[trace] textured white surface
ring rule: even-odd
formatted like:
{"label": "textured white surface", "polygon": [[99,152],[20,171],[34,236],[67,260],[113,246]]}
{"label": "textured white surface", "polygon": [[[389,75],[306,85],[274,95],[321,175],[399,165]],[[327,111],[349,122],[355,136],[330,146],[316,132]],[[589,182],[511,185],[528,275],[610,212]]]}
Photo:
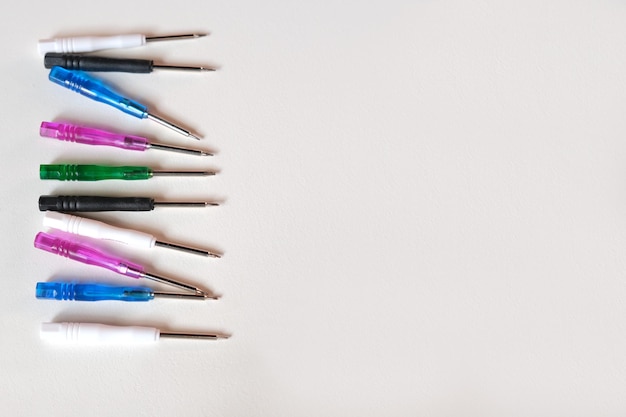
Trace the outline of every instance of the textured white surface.
{"label": "textured white surface", "polygon": [[[423,1],[317,2],[109,1],[98,6],[62,0],[4,4],[0,31],[5,41],[1,69],[0,156],[3,166],[0,251],[5,284],[0,307],[0,409],[3,415],[108,416],[452,416],[620,416],[626,414],[626,117],[626,3],[614,1]],[[128,258],[148,264],[153,272],[202,283],[223,296],[218,302],[162,300],[146,304],[45,302],[34,299],[35,282],[58,278],[96,278],[113,282],[128,282],[112,274],[36,250],[31,243],[42,222],[35,202],[41,193],[149,194],[166,199],[205,197],[224,201],[223,207],[202,210],[160,209],[150,213],[103,213],[92,217],[149,232],[162,239],[224,251],[223,259],[213,260],[162,250],[125,249]],[[211,37],[107,52],[109,56],[147,57],[169,64],[215,64],[221,69],[213,74],[155,73],[151,75],[109,74],[101,76],[155,111],[205,135],[202,145],[219,153],[209,160],[151,150],[144,154],[66,144],[37,137],[40,121],[65,119],[142,134],[176,145],[198,145],[150,122],[136,120],[50,83],[36,47],[37,40],[59,36],[145,32],[154,35],[210,30]],[[146,347],[57,347],[37,339],[41,321],[90,321],[181,330],[214,330],[232,333],[232,338],[221,342],[165,341]],[[142,163],[163,168],[217,168],[220,175],[204,179],[157,178],[142,182],[81,184],[39,181],[37,164],[63,162]]]}

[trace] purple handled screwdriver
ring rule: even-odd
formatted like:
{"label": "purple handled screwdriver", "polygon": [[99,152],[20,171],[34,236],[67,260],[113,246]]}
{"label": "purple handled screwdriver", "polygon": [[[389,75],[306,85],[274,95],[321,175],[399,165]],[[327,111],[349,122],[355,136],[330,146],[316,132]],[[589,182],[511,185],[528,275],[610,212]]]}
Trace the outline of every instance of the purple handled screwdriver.
{"label": "purple handled screwdriver", "polygon": [[212,156],[213,154],[204,151],[153,143],[144,137],[116,133],[97,129],[89,127],[65,123],[59,123],[42,121],[40,129],[40,136],[54,138],[59,140],[80,143],[90,145],[99,145],[110,146],[129,150],[142,151],[149,149],[156,149],[202,156]]}
{"label": "purple handled screwdriver", "polygon": [[110,254],[105,253],[100,250],[76,241],[63,239],[40,231],[36,236],[34,243],[34,247],[86,264],[98,266],[128,277],[137,279],[144,278],[170,285],[202,295],[207,296],[206,292],[191,285],[166,278],[146,272],[142,266],[123,259]]}

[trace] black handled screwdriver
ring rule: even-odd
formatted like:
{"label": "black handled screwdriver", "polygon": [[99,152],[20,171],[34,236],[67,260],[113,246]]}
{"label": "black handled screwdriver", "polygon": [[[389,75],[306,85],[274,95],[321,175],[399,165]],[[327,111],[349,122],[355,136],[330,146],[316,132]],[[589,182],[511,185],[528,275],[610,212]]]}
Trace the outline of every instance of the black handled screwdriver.
{"label": "black handled screwdriver", "polygon": [[119,211],[152,211],[157,206],[184,207],[195,207],[218,206],[218,203],[201,201],[183,202],[158,202],[149,197],[113,197],[91,196],[41,195],[38,203],[40,211],[84,212]]}
{"label": "black handled screwdriver", "polygon": [[98,56],[86,56],[74,54],[52,53],[47,53],[44,58],[44,64],[45,68],[50,68],[57,66],[67,69],[96,72],[116,72],[139,73],[151,73],[155,69],[161,69],[191,71],[201,72],[208,71],[215,71],[214,68],[200,66],[196,67],[163,65],[155,64],[153,60],[139,59],[123,59]]}

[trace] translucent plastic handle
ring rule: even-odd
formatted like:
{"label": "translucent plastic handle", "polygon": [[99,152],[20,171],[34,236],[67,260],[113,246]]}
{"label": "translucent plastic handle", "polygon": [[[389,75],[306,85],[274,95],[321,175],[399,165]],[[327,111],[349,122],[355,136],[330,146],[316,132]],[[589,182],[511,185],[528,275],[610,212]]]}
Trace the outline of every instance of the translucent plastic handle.
{"label": "translucent plastic handle", "polygon": [[58,67],[53,67],[50,72],[49,79],[53,82],[67,88],[93,100],[112,106],[128,114],[141,119],[148,117],[147,107],[135,101],[122,96],[108,87],[103,82],[84,73],[79,71],[73,71]]}
{"label": "translucent plastic handle", "polygon": [[42,56],[49,52],[64,53],[75,53],[90,52],[99,50],[135,47],[144,45],[147,42],[145,36],[141,34],[127,34],[127,35],[101,36],[70,37],[40,40],[38,43],[38,51]]}
{"label": "translucent plastic handle", "polygon": [[137,279],[143,277],[143,267],[115,256],[109,255],[87,245],[69,240],[62,239],[58,237],[42,232],[36,235],[34,243],[35,247],[82,263],[98,266],[128,277]]}
{"label": "translucent plastic handle", "polygon": [[137,247],[150,248],[154,247],[156,242],[156,238],[150,234],[138,231],[120,228],[95,220],[58,212],[49,211],[44,214],[43,225],[54,229],[73,234],[99,239],[115,241]]}
{"label": "translucent plastic handle", "polygon": [[42,121],[40,128],[40,136],[45,137],[54,138],[59,140],[80,143],[90,145],[101,145],[139,151],[144,151],[149,148],[149,142],[147,138],[137,136],[120,134],[111,132],[72,124],[48,122]]}
{"label": "translucent plastic handle", "polygon": [[149,167],[139,166],[115,166],[93,165],[61,164],[42,164],[40,167],[40,179],[46,179],[66,181],[89,181],[112,180],[145,180],[152,178],[152,171]]}
{"label": "translucent plastic handle", "polygon": [[60,282],[38,282],[36,285],[36,298],[41,299],[71,300],[80,301],[93,301],[112,300],[132,302],[140,302],[152,300],[154,296],[151,290],[147,287],[133,286],[116,286],[92,283]]}
{"label": "translucent plastic handle", "polygon": [[115,326],[93,323],[42,323],[40,330],[40,335],[41,339],[53,342],[60,343],[93,344],[129,344],[155,342],[159,339],[160,333],[158,329],[149,327],[131,326]]}

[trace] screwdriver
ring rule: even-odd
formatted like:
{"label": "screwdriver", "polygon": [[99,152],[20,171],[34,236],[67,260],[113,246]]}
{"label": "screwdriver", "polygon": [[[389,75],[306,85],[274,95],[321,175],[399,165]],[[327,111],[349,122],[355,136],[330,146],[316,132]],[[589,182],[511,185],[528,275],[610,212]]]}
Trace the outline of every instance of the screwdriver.
{"label": "screwdriver", "polygon": [[95,301],[110,300],[132,302],[146,302],[152,300],[156,297],[183,298],[190,299],[199,299],[210,298],[215,300],[218,298],[204,294],[196,293],[181,293],[163,292],[155,291],[148,287],[138,286],[118,286],[94,283],[60,282],[38,282],[36,285],[36,298],[41,299],[48,299],[78,301]]}
{"label": "screwdriver", "polygon": [[97,239],[113,241],[137,247],[152,248],[156,246],[178,250],[200,255],[218,258],[222,255],[204,250],[192,248],[171,243],[158,241],[154,236],[143,232],[117,227],[98,221],[58,212],[49,211],[44,214],[43,223],[44,227],[48,227],[68,233]]}
{"label": "screwdriver", "polygon": [[94,78],[83,72],[67,70],[60,67],[53,67],[50,72],[49,79],[53,82],[67,88],[93,100],[112,106],[125,113],[141,119],[149,119],[171,129],[184,136],[199,140],[200,138],[189,131],[182,128],[149,112],[146,106],[133,100],[124,97],[113,90],[99,79]]}
{"label": "screwdriver", "polygon": [[114,133],[89,127],[65,123],[59,123],[42,121],[40,128],[40,136],[45,137],[54,138],[59,140],[79,143],[98,146],[96,145],[110,146],[128,150],[143,151],[150,149],[154,149],[206,156],[214,155],[204,151],[152,143],[146,138],[138,136]]}
{"label": "screwdriver", "polygon": [[156,328],[139,326],[114,326],[97,323],[79,323],[64,322],[60,323],[42,323],[40,330],[40,339],[56,343],[77,344],[89,344],[93,345],[102,344],[137,344],[142,343],[155,342],[162,338],[208,339],[214,340],[221,339],[228,339],[228,335],[202,333],[180,332],[165,332]]}
{"label": "screwdriver", "polygon": [[152,211],[157,206],[184,207],[195,207],[218,206],[218,203],[197,201],[193,202],[158,202],[149,197],[115,197],[91,196],[41,195],[38,203],[40,211],[88,212],[113,211]]}
{"label": "screwdriver", "polygon": [[199,66],[194,67],[184,66],[178,66],[155,64],[153,60],[141,59],[126,59],[112,58],[100,56],[86,56],[73,54],[47,53],[44,58],[44,66],[49,69],[55,66],[58,66],[70,70],[75,70],[97,72],[115,72],[138,73],[151,73],[155,69],[177,70],[201,72],[216,71],[212,68]]}
{"label": "screwdriver", "polygon": [[215,172],[209,171],[186,171],[154,170],[145,166],[116,166],[94,165],[60,164],[40,164],[40,179],[68,181],[93,181],[117,179],[118,180],[144,180],[152,178],[154,176],[204,176],[215,175]]}
{"label": "screwdriver", "polygon": [[190,34],[163,36],[157,36],[147,37],[142,34],[129,34],[125,35],[105,36],[88,36],[59,38],[40,40],[38,43],[38,50],[41,55],[51,52],[62,53],[76,53],[91,52],[106,49],[113,49],[143,46],[148,42],[197,38],[207,36],[207,34]]}
{"label": "screwdriver", "polygon": [[125,276],[136,279],[144,278],[190,291],[206,296],[205,292],[191,285],[153,274],[145,272],[142,266],[107,253],[83,243],[74,240],[64,239],[40,231],[36,236],[34,243],[35,247],[79,262],[104,268]]}

